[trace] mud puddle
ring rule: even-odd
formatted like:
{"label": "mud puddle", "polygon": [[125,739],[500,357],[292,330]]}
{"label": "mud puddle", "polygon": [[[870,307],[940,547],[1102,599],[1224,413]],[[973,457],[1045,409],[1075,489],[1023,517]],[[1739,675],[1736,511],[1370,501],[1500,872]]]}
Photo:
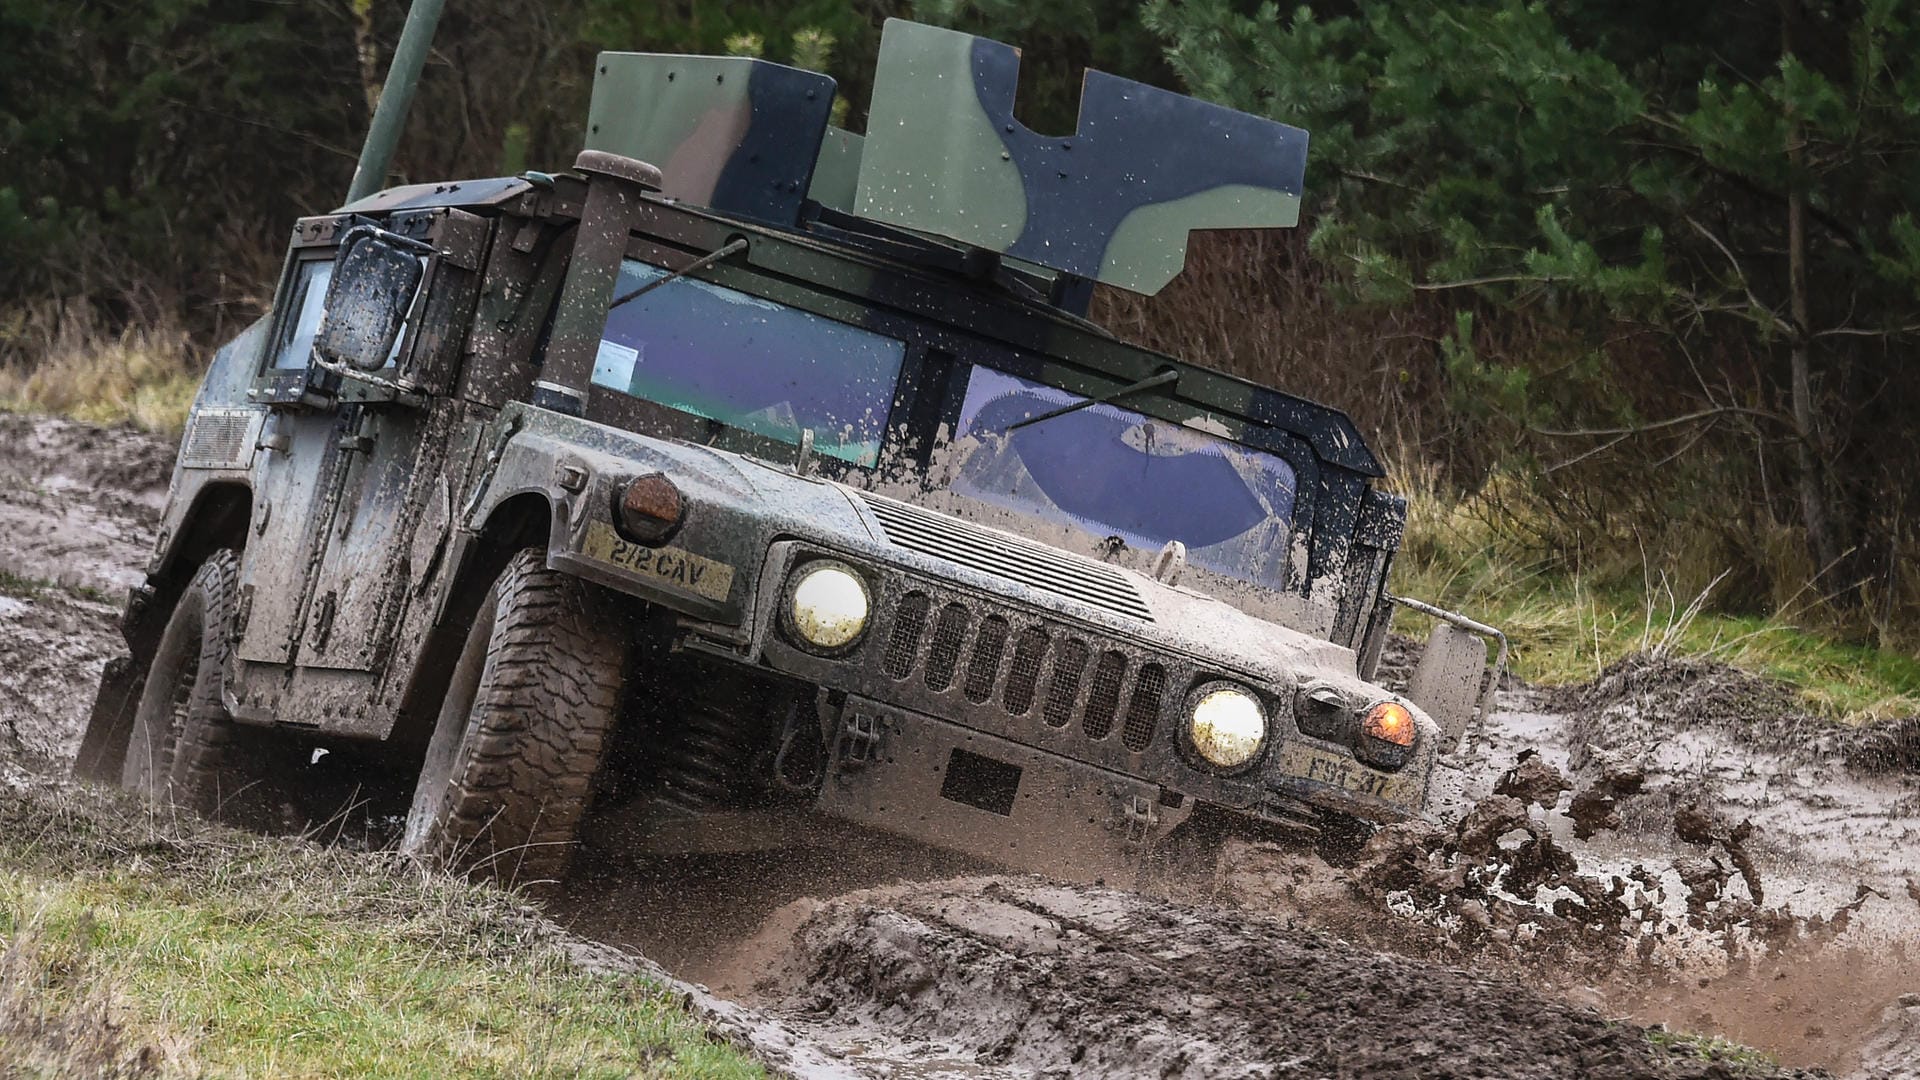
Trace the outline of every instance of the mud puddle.
{"label": "mud puddle", "polygon": [[[553,907],[609,966],[654,971],[618,949],[635,949],[715,991],[679,983],[691,1005],[787,1073],[803,1076],[1773,1076],[1676,1033],[1723,1036],[1854,1078],[1920,1077],[1920,883],[1920,802],[1911,732],[1856,737],[1808,723],[1728,674],[1644,661],[1573,695],[1515,690],[1469,752],[1449,763],[1433,829],[1392,834],[1355,867],[1332,867],[1304,846],[1229,841],[1215,869],[1158,878],[1148,895],[999,875],[884,841],[765,856],[624,863],[593,859]],[[172,446],[140,435],[0,415],[0,549],[10,554],[0,586],[0,755],[54,769],[71,750],[101,666],[117,647],[106,591],[137,581],[163,497]]]}

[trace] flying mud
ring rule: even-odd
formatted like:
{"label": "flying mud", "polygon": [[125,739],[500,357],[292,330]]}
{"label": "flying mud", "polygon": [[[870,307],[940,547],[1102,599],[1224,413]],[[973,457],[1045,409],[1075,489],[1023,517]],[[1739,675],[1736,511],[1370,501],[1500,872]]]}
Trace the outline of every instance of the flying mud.
{"label": "flying mud", "polygon": [[[785,1072],[802,1076],[1027,1076],[1031,1075],[1561,1077],[1834,1075],[1862,1080],[1920,1076],[1920,720],[1843,730],[1801,713],[1781,688],[1713,663],[1644,654],[1615,665],[1585,687],[1547,691],[1516,685],[1464,751],[1445,762],[1433,822],[1395,826],[1331,863],[1312,844],[1191,836],[1129,889],[1015,876],[876,836],[836,836],[834,846],[767,856],[627,862],[602,859],[550,901],[596,963],[658,974],[623,948],[640,950],[685,980],[690,1003]],[[9,768],[55,773],[71,753],[100,668],[113,653],[119,592],[139,579],[165,491],[173,447],[134,433],[0,414],[0,753]]]}

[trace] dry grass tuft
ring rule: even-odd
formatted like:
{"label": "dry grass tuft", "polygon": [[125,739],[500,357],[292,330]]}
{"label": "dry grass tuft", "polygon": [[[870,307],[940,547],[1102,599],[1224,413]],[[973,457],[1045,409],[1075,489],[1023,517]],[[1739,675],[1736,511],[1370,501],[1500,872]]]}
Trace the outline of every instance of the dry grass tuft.
{"label": "dry grass tuft", "polygon": [[182,1061],[168,1062],[156,1044],[131,1039],[115,1018],[111,995],[89,953],[97,924],[87,917],[65,935],[35,919],[11,931],[0,952],[0,1077],[97,1077],[106,1080],[139,1080],[181,1070]]}
{"label": "dry grass tuft", "polygon": [[0,367],[0,410],[49,413],[101,424],[129,424],[144,430],[171,435],[180,432],[204,369],[185,329],[168,322],[108,331],[92,309],[40,306],[0,320],[0,354],[16,358]]}
{"label": "dry grass tuft", "polygon": [[[1551,685],[1587,682],[1627,656],[1696,657],[1727,663],[1795,687],[1804,708],[1828,718],[1860,725],[1920,715],[1920,659],[1893,649],[1846,641],[1821,620],[1825,613],[1804,590],[1767,615],[1720,610],[1714,604],[1726,585],[1723,566],[1689,565],[1687,551],[1641,551],[1637,560],[1596,558],[1577,551],[1540,549],[1535,540],[1545,529],[1529,518],[1521,479],[1497,475],[1475,493],[1462,496],[1448,491],[1435,468],[1414,461],[1389,469],[1399,492],[1408,498],[1408,528],[1395,568],[1393,590],[1402,595],[1428,600],[1502,627],[1514,643],[1514,668],[1523,678]],[[1400,630],[1424,635],[1427,620],[1401,615]]]}
{"label": "dry grass tuft", "polygon": [[328,1077],[452,1075],[757,1077],[763,1068],[708,1030],[675,999],[642,977],[591,968],[570,955],[565,937],[522,896],[428,872],[398,857],[247,834],[154,812],[123,794],[12,773],[0,760],[0,1076],[229,1075]]}

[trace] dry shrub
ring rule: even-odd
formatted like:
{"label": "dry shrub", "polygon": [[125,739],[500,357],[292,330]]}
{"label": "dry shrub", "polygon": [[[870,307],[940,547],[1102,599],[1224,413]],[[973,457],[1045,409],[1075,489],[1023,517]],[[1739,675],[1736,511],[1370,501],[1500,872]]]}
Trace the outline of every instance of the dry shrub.
{"label": "dry shrub", "polygon": [[1338,287],[1326,270],[1307,256],[1303,231],[1204,231],[1191,236],[1186,270],[1154,298],[1102,287],[1097,290],[1091,318],[1129,341],[1346,410],[1376,446],[1426,445],[1440,387],[1439,343],[1451,327],[1447,311],[1438,303],[1393,309],[1359,307],[1341,302]]}
{"label": "dry shrub", "polygon": [[[1096,291],[1092,317],[1130,341],[1345,410],[1384,458],[1392,462],[1388,484],[1413,500],[1403,561],[1440,573],[1449,559],[1516,574],[1511,586],[1542,573],[1561,572],[1592,586],[1706,597],[1712,611],[1777,616],[1885,647],[1912,648],[1920,636],[1920,535],[1898,505],[1868,514],[1865,539],[1848,569],[1813,566],[1790,485],[1792,443],[1765,421],[1734,412],[1697,424],[1659,425],[1626,440],[1608,433],[1624,426],[1683,415],[1716,401],[1767,401],[1762,360],[1738,344],[1714,343],[1679,355],[1670,332],[1598,317],[1547,301],[1494,308],[1464,292],[1429,291],[1398,307],[1354,303],[1338,273],[1309,255],[1304,231],[1195,233],[1185,269],[1158,297],[1142,297],[1102,287]],[[1527,404],[1501,399],[1497,373],[1485,387],[1449,365],[1449,348],[1471,354],[1467,372],[1527,372]],[[1857,605],[1839,608],[1827,599],[1868,576]],[[1470,341],[1458,342],[1461,312],[1471,317]]]}
{"label": "dry shrub", "polygon": [[87,953],[92,926],[85,923],[61,935],[33,922],[0,936],[0,1056],[0,1077],[96,1077],[105,1080],[134,1080],[161,1075],[163,1056],[156,1047],[131,1040],[113,1015],[110,992],[100,982]]}
{"label": "dry shrub", "polygon": [[169,316],[111,331],[93,309],[82,305],[42,304],[28,308],[0,324],[0,354],[13,358],[0,367],[0,410],[51,413],[102,424],[128,423],[144,430],[172,434],[181,429],[204,368],[187,332]]}

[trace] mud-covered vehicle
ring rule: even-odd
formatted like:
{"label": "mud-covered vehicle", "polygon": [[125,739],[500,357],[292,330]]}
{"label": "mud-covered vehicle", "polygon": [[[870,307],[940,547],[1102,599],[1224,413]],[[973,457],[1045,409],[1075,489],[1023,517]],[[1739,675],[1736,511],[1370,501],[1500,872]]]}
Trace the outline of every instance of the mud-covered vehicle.
{"label": "mud-covered vehicle", "polygon": [[1122,343],[1083,318],[1094,282],[1152,293],[1180,270],[1189,229],[1292,226],[1299,212],[1305,132],[1090,71],[1077,134],[1042,138],[1012,119],[1018,56],[1000,43],[895,20],[886,28],[865,139],[830,127],[831,78],[758,60],[609,53],[599,57],[587,145],[573,172],[393,188],[296,224],[271,313],[218,352],[190,414],[157,547],[123,618],[130,656],[108,667],[76,767],[197,810],[277,826],[313,821],[322,751],[373,799],[392,776],[407,849],[523,878],[562,873],[578,840],[635,852],[746,850],[806,842],[827,822],[853,823],[1046,873],[1113,875],[1197,813],[1250,828],[1316,829],[1333,820],[1387,821],[1421,814],[1433,766],[1482,708],[1487,628],[1443,614],[1404,697],[1371,682],[1396,601],[1386,588],[1405,513],[1354,425],[1341,412]]}

